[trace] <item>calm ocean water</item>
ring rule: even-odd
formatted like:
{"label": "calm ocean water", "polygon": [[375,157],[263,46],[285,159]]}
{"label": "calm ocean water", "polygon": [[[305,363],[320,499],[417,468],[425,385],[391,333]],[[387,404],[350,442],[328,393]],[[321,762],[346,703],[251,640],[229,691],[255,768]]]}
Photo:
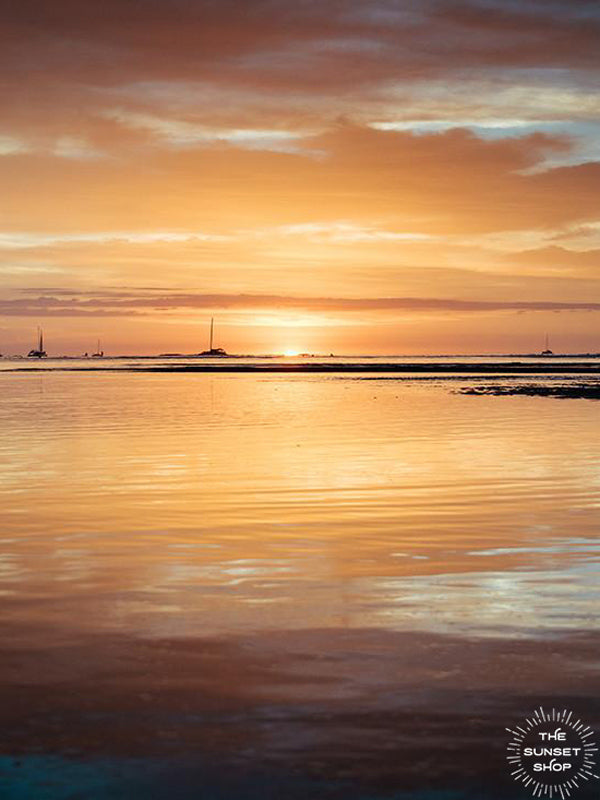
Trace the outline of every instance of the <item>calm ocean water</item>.
{"label": "calm ocean water", "polygon": [[469,397],[456,392],[473,379],[375,380],[347,374],[211,374],[53,371],[49,360],[41,372],[0,372],[0,577],[4,755],[0,765],[0,784],[7,798],[170,797],[252,797],[437,798],[524,797],[506,775],[504,726],[530,712],[535,703],[575,706],[591,725],[600,722],[598,701],[600,461],[598,455],[599,406],[596,402],[529,397]]}

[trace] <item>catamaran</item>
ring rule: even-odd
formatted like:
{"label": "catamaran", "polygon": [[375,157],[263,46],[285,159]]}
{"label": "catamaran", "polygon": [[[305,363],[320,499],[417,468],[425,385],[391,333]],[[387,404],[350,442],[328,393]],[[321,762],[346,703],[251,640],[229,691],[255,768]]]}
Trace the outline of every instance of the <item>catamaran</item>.
{"label": "catamaran", "polygon": [[201,352],[197,355],[205,357],[227,357],[228,354],[226,352],[223,348],[216,348],[213,346],[214,336],[214,318],[211,318],[210,328],[209,349]]}
{"label": "catamaran", "polygon": [[549,348],[549,337],[547,333],[546,332],[545,341],[545,348],[541,353],[542,356],[550,356],[554,355],[553,351]]}
{"label": "catamaran", "polygon": [[92,353],[91,357],[94,358],[100,358],[104,357],[104,351],[100,349],[100,341],[98,338],[97,343],[97,349],[95,353]]}
{"label": "catamaran", "polygon": [[43,358],[47,357],[47,353],[44,349],[43,336],[43,331],[41,327],[38,327],[38,347],[33,349],[28,352],[28,357],[33,358]]}

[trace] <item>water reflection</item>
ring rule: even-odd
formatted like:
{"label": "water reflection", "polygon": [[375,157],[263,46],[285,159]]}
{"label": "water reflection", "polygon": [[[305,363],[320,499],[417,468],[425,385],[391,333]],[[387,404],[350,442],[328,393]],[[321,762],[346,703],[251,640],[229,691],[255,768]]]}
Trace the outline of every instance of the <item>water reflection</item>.
{"label": "water reflection", "polygon": [[[413,609],[402,625],[438,629],[439,615],[430,613],[441,596],[448,599],[443,616],[447,624],[482,632],[504,614],[504,628],[550,627],[543,610],[547,588],[563,581],[555,599],[559,627],[596,623],[597,598],[574,592],[579,581],[595,569],[600,483],[594,439],[598,412],[593,404],[577,406],[538,399],[467,398],[449,393],[445,385],[351,381],[312,376],[46,375],[43,396],[38,390],[39,377],[4,375],[0,480],[2,526],[0,590],[11,595],[17,613],[19,599],[41,597],[70,627],[114,624],[140,634],[162,632],[166,613],[178,615],[177,630],[216,632],[246,627],[300,627],[313,624],[398,625],[398,614],[390,609],[405,592]],[[529,608],[525,618],[506,609],[510,594]],[[257,606],[271,605],[267,616]]]}
{"label": "water reflection", "polygon": [[[495,777],[507,714],[521,716],[531,703],[557,697],[564,706],[587,708],[596,695],[599,604],[598,535],[600,488],[597,449],[597,404],[532,398],[467,397],[453,393],[445,383],[348,380],[329,375],[44,374],[0,374],[0,554],[2,721],[11,752],[78,753],[83,757],[193,754],[196,783],[198,758],[223,766],[223,773],[256,767],[284,780],[284,797],[398,797],[399,787],[459,786],[461,798],[479,797],[498,784],[501,800],[517,797]],[[154,786],[161,800],[189,768],[179,764]],[[145,761],[136,773],[129,796],[147,796]],[[225,790],[215,777],[215,796],[248,798],[245,788]],[[324,784],[286,782],[304,774]],[[464,781],[485,775],[471,795]]]}

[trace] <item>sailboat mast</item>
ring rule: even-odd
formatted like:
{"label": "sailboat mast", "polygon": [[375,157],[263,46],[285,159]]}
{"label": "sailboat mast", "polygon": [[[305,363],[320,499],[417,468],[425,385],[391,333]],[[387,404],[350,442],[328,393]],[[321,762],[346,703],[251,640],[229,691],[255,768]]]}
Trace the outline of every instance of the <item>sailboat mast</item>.
{"label": "sailboat mast", "polygon": [[43,331],[41,327],[38,328],[39,336],[39,351],[42,352],[43,350]]}
{"label": "sailboat mast", "polygon": [[210,334],[210,341],[209,350],[213,350],[213,343],[214,323],[214,318],[211,317]]}

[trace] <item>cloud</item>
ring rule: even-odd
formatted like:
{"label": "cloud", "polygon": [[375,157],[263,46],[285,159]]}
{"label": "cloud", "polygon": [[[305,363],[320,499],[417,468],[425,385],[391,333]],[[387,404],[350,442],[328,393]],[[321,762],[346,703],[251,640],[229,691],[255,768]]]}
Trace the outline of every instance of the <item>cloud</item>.
{"label": "cloud", "polygon": [[295,297],[278,295],[178,293],[164,294],[157,292],[142,295],[124,292],[113,292],[80,297],[69,291],[65,296],[53,295],[30,296],[0,301],[0,313],[10,316],[64,317],[79,316],[124,316],[190,310],[231,310],[274,311],[289,310],[313,313],[324,312],[348,313],[369,311],[406,313],[449,312],[465,313],[510,311],[523,312],[600,311],[600,302],[577,303],[556,301],[485,301],[448,298],[398,297],[358,298],[330,297]]}
{"label": "cloud", "polygon": [[549,154],[567,152],[570,143],[563,137],[539,133],[508,139],[486,141],[463,129],[417,136],[409,132],[384,131],[344,122],[325,132],[303,140],[304,149],[325,155],[310,160],[291,153],[217,148],[184,149],[165,152],[138,151],[126,158],[107,161],[88,159],[76,170],[64,170],[58,160],[37,158],[34,170],[25,170],[13,160],[3,167],[5,191],[0,198],[0,209],[5,229],[19,230],[27,219],[29,229],[61,228],[122,230],[127,229],[194,230],[199,225],[230,235],[232,229],[266,228],[320,221],[358,220],[366,232],[378,220],[385,219],[387,231],[412,231],[431,236],[540,228],[551,229],[588,222],[600,217],[600,199],[597,188],[600,177],[600,164],[591,163],[526,174]]}
{"label": "cloud", "polygon": [[5,156],[26,153],[29,149],[26,143],[16,138],[0,135],[0,156]]}
{"label": "cloud", "polygon": [[167,119],[152,115],[118,110],[105,111],[103,116],[117,121],[130,128],[146,130],[172,147],[185,147],[204,146],[217,143],[225,143],[251,150],[271,150],[277,152],[298,152],[297,142],[311,133],[307,132],[297,132],[281,130],[235,128],[231,129],[216,129],[185,120]]}
{"label": "cloud", "polygon": [[59,158],[76,159],[101,158],[103,154],[90,145],[84,140],[76,137],[68,136],[60,136],[51,149],[52,154]]}
{"label": "cloud", "polygon": [[153,231],[105,231],[82,233],[48,234],[31,232],[0,233],[0,248],[13,249],[25,249],[44,248],[55,245],[124,243],[131,244],[178,243],[201,241],[225,241],[228,237],[196,231],[167,231],[155,230]]}
{"label": "cloud", "polygon": [[312,222],[284,225],[263,232],[263,235],[274,234],[286,236],[299,236],[322,241],[345,243],[415,242],[432,241],[435,237],[425,233],[413,232],[384,230],[373,226],[367,226],[345,221],[333,221],[331,222]]}
{"label": "cloud", "polygon": [[53,141],[40,141],[20,139],[9,136],[0,136],[0,156],[22,156],[26,154],[34,155],[51,156],[62,159],[78,159],[102,158],[104,154],[93,147],[83,139],[66,135],[60,136]]}
{"label": "cloud", "polygon": [[154,0],[141,5],[133,0],[106,0],[101,7],[68,0],[58,0],[50,6],[42,0],[24,0],[4,10],[4,54],[10,68],[23,72],[30,66],[28,55],[35,51],[40,78],[76,71],[77,64],[81,80],[101,84],[121,82],[123,75],[176,79],[205,76],[212,68],[223,82],[261,83],[296,80],[296,85],[347,85],[425,73],[429,77],[455,69],[480,68],[492,65],[532,65],[589,68],[598,64],[597,42],[600,25],[596,14],[581,15],[581,3],[531,3],[520,7],[488,2],[422,2],[402,5],[384,0],[373,2],[367,12],[360,0],[336,0],[326,4],[313,0],[292,4],[279,0],[257,0],[251,4],[238,0],[184,2],[180,0]]}
{"label": "cloud", "polygon": [[593,249],[582,251],[575,251],[556,246],[550,246],[542,248],[524,251],[511,255],[511,263],[521,266],[542,268],[547,275],[556,272],[560,274],[569,274],[577,276],[598,278],[600,274],[600,249]]}
{"label": "cloud", "polygon": [[[535,3],[520,7],[480,0],[472,3],[434,2],[404,3],[376,0],[366,9],[360,0],[335,0],[326,4],[313,0],[290,4],[287,0],[219,1],[152,0],[141,5],[135,0],[108,0],[101,6],[64,0],[49,4],[39,0],[23,0],[4,9],[0,36],[5,116],[22,126],[32,119],[64,119],[70,126],[85,127],[99,112],[115,110],[112,101],[128,87],[132,88],[124,114],[166,121],[161,106],[173,102],[187,86],[189,111],[208,128],[232,110],[253,107],[255,119],[232,130],[267,131],[260,118],[268,104],[279,114],[316,119],[351,111],[361,114],[371,103],[379,107],[386,97],[387,112],[411,113],[405,102],[394,103],[394,90],[408,92],[413,108],[437,81],[441,98],[462,91],[466,99],[481,94],[480,115],[486,116],[485,105],[514,106],[527,113],[548,91],[543,110],[578,115],[591,103],[596,107],[594,72],[598,69],[598,15],[581,13],[580,3]],[[179,126],[168,135],[186,138],[194,132]],[[167,89],[161,97],[144,93],[161,85]],[[195,121],[179,118],[182,126]]]}

